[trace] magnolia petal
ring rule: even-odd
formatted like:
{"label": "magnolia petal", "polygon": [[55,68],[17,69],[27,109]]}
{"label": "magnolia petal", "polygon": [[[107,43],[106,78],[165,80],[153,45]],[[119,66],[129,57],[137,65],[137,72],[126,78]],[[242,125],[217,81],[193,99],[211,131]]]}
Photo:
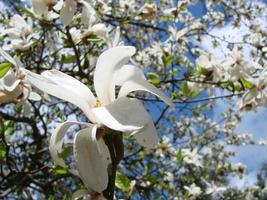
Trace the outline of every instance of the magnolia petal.
{"label": "magnolia petal", "polygon": [[15,28],[10,28],[6,29],[2,31],[1,32],[0,36],[3,36],[9,34],[7,35],[11,38],[9,39],[16,39],[20,38],[20,33],[21,33],[19,29]]}
{"label": "magnolia petal", "polygon": [[116,100],[110,104],[105,106],[92,109],[92,111],[96,117],[98,121],[98,123],[103,124],[110,128],[114,130],[125,132],[135,131],[140,129],[143,128],[150,119],[150,117],[143,106],[141,102],[135,99],[131,99],[123,97]]}
{"label": "magnolia petal", "polygon": [[106,25],[102,23],[97,23],[99,24],[96,24],[91,27],[91,31],[96,35],[103,38],[107,38],[108,31]]}
{"label": "magnolia petal", "polygon": [[91,136],[93,132],[97,132],[97,125],[91,126],[80,131],[76,135],[74,139],[74,156],[76,160],[77,164],[78,171],[81,178],[88,190],[93,190],[100,193],[107,187],[108,183],[108,166],[105,157],[100,153],[99,148],[98,141],[94,141]]}
{"label": "magnolia petal", "polygon": [[3,50],[0,49],[0,53],[2,57],[3,55],[4,59],[5,59],[12,64],[12,65],[17,66],[17,64],[14,58],[11,57],[8,53]]}
{"label": "magnolia petal", "polygon": [[120,27],[118,27],[120,26],[116,27],[115,33],[112,33],[112,35],[108,35],[108,37],[106,39],[107,44],[109,48],[116,47],[114,46],[119,46],[120,44]]}
{"label": "magnolia petal", "polygon": [[12,41],[11,43],[13,48],[16,49],[23,51],[24,51],[28,50],[33,43],[33,41],[28,41],[30,42],[23,40],[20,39],[16,40],[12,40]]}
{"label": "magnolia petal", "polygon": [[98,140],[98,150],[104,159],[105,163],[105,165],[109,166],[107,165],[111,164],[111,160],[112,162],[110,155],[109,150],[106,144],[105,143],[105,142],[102,138]]}
{"label": "magnolia petal", "polygon": [[34,13],[38,15],[41,15],[48,10],[48,6],[47,8],[46,4],[44,0],[32,0],[32,4]]}
{"label": "magnolia petal", "polygon": [[173,104],[171,100],[167,97],[157,88],[145,80],[137,78],[133,78],[135,79],[125,82],[125,83],[121,88],[118,96],[119,98],[122,97],[127,96],[130,92],[137,91],[146,91],[151,93],[157,96],[161,99],[167,104],[171,106],[173,106]]}
{"label": "magnolia petal", "polygon": [[137,91],[146,91],[151,93],[157,96],[161,99],[167,104],[171,106],[173,106],[173,104],[171,100],[167,97],[157,88],[146,80],[145,79],[142,70],[134,66],[130,65],[125,65],[121,70],[117,71],[114,77],[116,81],[114,82],[117,84],[122,86],[119,93],[118,98],[127,96],[130,92]]}
{"label": "magnolia petal", "polygon": [[82,23],[90,26],[91,25],[95,23],[96,23],[97,19],[98,19],[97,14],[95,10],[90,4],[91,3],[89,3],[85,1],[83,1],[79,2],[83,4],[82,14],[81,17],[81,21]]}
{"label": "magnolia petal", "polygon": [[30,27],[26,22],[23,17],[22,17],[19,15],[16,14],[11,18],[10,23],[11,26],[21,30],[26,29]]}
{"label": "magnolia petal", "polygon": [[[44,73],[45,76],[42,76],[29,71],[25,69],[23,69],[24,71],[27,75],[27,80],[35,87],[44,92],[61,99],[71,103],[79,107],[87,116],[93,123],[95,120],[93,114],[92,116],[91,107],[92,103],[93,105],[94,100],[88,91],[87,95],[84,93],[85,89],[82,83],[78,83],[78,81],[76,82],[70,78],[66,75],[65,75],[55,80],[59,80],[62,82],[58,82],[52,81],[52,77],[48,78],[48,74],[52,75],[49,73]],[[54,69],[52,73],[53,74],[55,70]]]}
{"label": "magnolia petal", "polygon": [[109,49],[101,54],[97,62],[95,71],[94,76],[94,84],[95,90],[99,99],[102,104],[102,105],[106,105],[113,101],[115,98],[115,86],[112,81],[113,73],[121,67],[126,63],[127,63],[131,56],[135,54],[135,47],[129,46],[117,46],[119,47],[114,47]]}
{"label": "magnolia petal", "polygon": [[120,27],[118,27],[120,26],[116,27],[115,33],[113,41],[113,46],[118,46],[120,41]]}
{"label": "magnolia petal", "polygon": [[41,100],[41,96],[38,94],[34,92],[30,92],[29,97],[28,98],[33,101],[40,101]]}
{"label": "magnolia petal", "polygon": [[19,85],[21,81],[21,80],[16,79],[14,72],[11,69],[1,80],[0,78],[0,83],[2,83],[5,90],[9,91],[10,92],[14,91]]}
{"label": "magnolia petal", "polygon": [[64,0],[57,0],[57,1],[53,8],[54,10],[59,11],[61,10],[64,4]]}
{"label": "magnolia petal", "polygon": [[53,133],[50,139],[49,150],[52,157],[56,164],[61,165],[59,166],[65,167],[66,165],[64,161],[59,155],[62,152],[63,148],[63,140],[65,135],[70,127],[76,124],[89,126],[90,125],[89,123],[75,122],[64,122],[57,127]]}
{"label": "magnolia petal", "polygon": [[60,12],[60,19],[62,23],[66,26],[70,24],[71,24],[72,20],[77,8],[77,3],[75,1],[71,0],[66,0]]}
{"label": "magnolia petal", "polygon": [[131,80],[134,78],[132,77],[137,77],[145,80],[145,77],[142,70],[139,68],[135,66],[131,65],[124,65],[123,67],[115,72],[113,76],[113,80],[115,84],[115,85],[122,86],[126,81]]}
{"label": "magnolia petal", "polygon": [[76,79],[68,75],[57,70],[53,69],[54,70],[45,71],[41,74],[45,77],[51,80],[52,81],[56,82],[65,87],[75,91],[76,90],[78,89],[78,91],[83,98],[88,102],[91,107],[94,107],[96,104],[96,99],[90,89],[85,85]]}
{"label": "magnolia petal", "polygon": [[158,142],[158,133],[155,127],[152,118],[149,123],[142,129],[134,133],[133,135],[137,141],[140,145],[149,149],[153,148]]}

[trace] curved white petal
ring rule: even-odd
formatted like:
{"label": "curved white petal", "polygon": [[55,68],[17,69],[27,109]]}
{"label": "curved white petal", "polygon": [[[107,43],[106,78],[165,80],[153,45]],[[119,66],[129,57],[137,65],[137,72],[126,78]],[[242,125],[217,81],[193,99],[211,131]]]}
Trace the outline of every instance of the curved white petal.
{"label": "curved white petal", "polygon": [[127,96],[130,92],[137,91],[146,91],[151,93],[157,96],[161,99],[167,104],[171,106],[173,105],[172,101],[167,97],[157,88],[146,80],[141,69],[131,65],[125,65],[119,70],[115,73],[114,78],[115,83],[122,86],[119,93],[118,98]]}
{"label": "curved white petal", "polygon": [[25,73],[27,74],[27,78],[30,83],[35,87],[44,92],[61,99],[69,102],[79,107],[87,116],[93,123],[95,120],[93,114],[92,116],[91,108],[95,103],[95,99],[89,89],[86,89],[86,86],[82,84],[82,83],[67,75],[62,73],[55,70],[47,72],[45,72],[43,76],[34,73],[24,69]]}
{"label": "curved white petal", "polygon": [[15,91],[13,90],[17,89],[18,85],[20,84],[21,80],[16,79],[14,72],[11,70],[9,70],[7,74],[1,79],[0,78],[0,83],[3,85],[4,89],[10,92]]}
{"label": "curved white petal", "polygon": [[134,133],[134,135],[133,135],[139,144],[144,147],[151,149],[151,148],[155,147],[155,146],[158,142],[158,133],[155,127],[152,118],[149,123],[142,129]]}
{"label": "curved white petal", "polygon": [[0,35],[3,36],[9,34],[7,35],[11,38],[9,39],[19,39],[20,37],[21,31],[19,29],[15,28],[7,28],[9,29],[2,30]]}
{"label": "curved white petal", "polygon": [[113,78],[113,80],[115,84],[115,85],[122,86],[126,81],[131,80],[134,78],[132,77],[137,77],[145,80],[145,77],[143,71],[139,68],[135,66],[131,65],[125,65],[121,67],[122,68],[118,70],[114,73]]}
{"label": "curved white petal", "polygon": [[79,174],[82,180],[85,185],[89,190],[93,190],[100,193],[105,190],[108,184],[108,167],[105,156],[99,151],[99,147],[98,142],[92,139],[92,132],[97,132],[97,125],[91,126],[80,131],[76,135],[74,139],[74,156],[76,160]]}
{"label": "curved white petal", "polygon": [[96,67],[94,74],[94,84],[95,90],[99,99],[102,104],[102,105],[106,105],[113,101],[115,98],[115,86],[112,81],[113,73],[121,67],[126,63],[127,63],[131,56],[135,54],[135,47],[129,46],[117,46],[119,47],[114,47],[110,49],[109,49],[101,54],[97,62]]}
{"label": "curved white petal", "polygon": [[149,114],[146,111],[141,102],[135,99],[131,99],[123,97],[116,100],[110,104],[105,106],[92,109],[92,111],[96,117],[98,121],[98,123],[103,124],[110,128],[114,130],[127,132],[134,131],[138,130],[142,128],[149,122],[150,118]]}
{"label": "curved white petal", "polygon": [[97,23],[99,24],[96,24],[91,27],[91,31],[93,31],[95,35],[99,36],[100,37],[107,38],[108,32],[106,25],[102,23]]}
{"label": "curved white petal", "polygon": [[82,13],[81,18],[82,23],[90,26],[92,24],[96,23],[96,22],[98,18],[97,14],[95,10],[90,4],[91,3],[89,3],[85,1],[81,1],[81,2],[83,5]]}
{"label": "curved white petal", "polygon": [[28,98],[33,101],[40,101],[41,100],[41,96],[38,94],[34,92],[30,92],[29,97]]}
{"label": "curved white petal", "polygon": [[16,28],[21,30],[22,31],[24,29],[26,29],[30,27],[26,22],[22,16],[16,14],[11,18],[10,23],[10,25]]}
{"label": "curved white petal", "polygon": [[4,58],[5,59],[16,67],[17,65],[16,60],[9,55],[8,53],[1,49],[0,50],[1,57],[2,55]]}
{"label": "curved white petal", "polygon": [[173,104],[171,100],[167,97],[157,88],[145,80],[136,78],[133,78],[135,79],[125,82],[124,84],[121,88],[118,96],[119,98],[125,96],[131,92],[136,91],[146,91],[151,93],[157,96],[161,99],[167,104],[171,106],[173,106]]}
{"label": "curved white petal", "polygon": [[34,14],[41,15],[48,10],[48,6],[47,8],[46,4],[44,0],[32,0],[33,11],[36,13]]}
{"label": "curved white petal", "polygon": [[118,46],[120,42],[120,27],[118,27],[120,26],[116,27],[115,34],[113,40],[113,46]]}
{"label": "curved white petal", "polygon": [[77,3],[75,1],[71,0],[66,0],[60,12],[60,19],[62,23],[66,26],[70,24],[71,24],[72,20],[77,8]]}
{"label": "curved white petal", "polygon": [[54,131],[50,139],[49,150],[52,157],[56,164],[61,165],[59,166],[65,167],[66,165],[64,161],[59,155],[62,152],[63,148],[63,139],[68,129],[72,126],[77,124],[81,125],[85,125],[87,126],[92,125],[88,123],[76,122],[65,122],[61,124],[54,130]]}
{"label": "curved white petal", "polygon": [[91,107],[94,107],[96,104],[96,100],[93,94],[89,88],[85,85],[76,79],[68,75],[57,70],[53,69],[54,70],[45,71],[41,74],[45,77],[51,80],[52,81],[59,83],[65,87],[70,89],[73,90],[78,90],[78,91],[83,98],[88,102]]}

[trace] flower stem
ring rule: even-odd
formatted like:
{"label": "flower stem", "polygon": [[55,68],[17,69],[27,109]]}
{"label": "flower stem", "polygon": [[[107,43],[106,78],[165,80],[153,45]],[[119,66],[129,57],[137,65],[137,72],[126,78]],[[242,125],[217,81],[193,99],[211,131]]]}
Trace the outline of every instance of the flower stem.
{"label": "flower stem", "polygon": [[[111,166],[109,170],[109,180],[107,188],[103,193],[106,199],[107,198],[109,200],[113,200],[114,197],[115,185],[116,176],[117,166],[122,157],[121,155],[123,155],[123,150],[122,135],[121,133],[113,132],[114,133],[107,134],[104,136],[103,137],[106,144],[109,150],[110,155],[111,159]],[[120,146],[120,148],[117,147]]]}

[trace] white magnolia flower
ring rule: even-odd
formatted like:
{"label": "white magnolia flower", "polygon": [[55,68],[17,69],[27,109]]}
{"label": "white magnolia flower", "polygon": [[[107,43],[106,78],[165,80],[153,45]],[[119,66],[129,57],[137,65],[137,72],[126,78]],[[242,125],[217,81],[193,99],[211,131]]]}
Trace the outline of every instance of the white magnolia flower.
{"label": "white magnolia flower", "polygon": [[89,25],[88,29],[84,32],[82,37],[86,37],[92,34],[94,34],[103,39],[104,39],[108,47],[109,48],[121,45],[123,44],[120,40],[120,27],[118,27],[111,33],[109,33],[108,29],[105,24],[101,23],[96,23],[98,24],[90,25]]}
{"label": "white magnolia flower", "polygon": [[22,65],[19,59],[14,59],[8,54],[4,51],[0,49],[0,54],[9,62],[15,67],[15,71],[11,70],[9,70],[7,74],[2,78],[0,80],[0,104],[5,103],[13,102],[23,104],[28,98],[36,101],[40,100],[40,96],[34,92],[32,92],[32,90],[31,86],[27,80],[26,74],[24,73],[24,69],[21,67]]}
{"label": "white magnolia flower", "polygon": [[[179,30],[177,30],[177,28],[173,26],[171,26],[168,28],[170,33],[170,40],[171,40],[175,42],[176,42],[181,38],[190,32],[198,30],[204,28],[204,24],[203,24],[199,21],[194,21],[193,23],[188,26],[183,28]],[[184,39],[186,40],[185,37]]]}
{"label": "white magnolia flower", "polygon": [[190,195],[195,196],[199,196],[202,192],[200,187],[196,186],[196,184],[194,183],[189,186],[184,186],[184,188],[188,191]]}
{"label": "white magnolia flower", "polygon": [[246,111],[255,109],[256,108],[259,106],[267,106],[267,93],[266,89],[267,83],[267,71],[266,69],[262,71],[261,72],[258,76],[259,77],[252,77],[250,76],[247,80],[253,84],[255,86],[245,92],[239,102],[240,108],[242,110],[246,110]]}
{"label": "white magnolia flower", "polygon": [[234,172],[239,175],[242,176],[245,172],[247,170],[247,166],[242,163],[239,162],[237,163],[232,166]]}
{"label": "white magnolia flower", "polygon": [[35,13],[34,14],[47,16],[50,10],[54,9],[60,12],[60,19],[61,21],[65,26],[70,25],[79,5],[83,6],[82,7],[82,14],[81,19],[84,24],[88,24],[93,22],[96,21],[97,17],[96,12],[92,6],[85,0],[68,0],[62,1],[64,0],[32,0],[33,9]]}
{"label": "white magnolia flower", "polygon": [[87,26],[88,26],[86,30],[83,32],[82,36],[83,38],[88,36],[92,34],[96,35],[101,38],[105,40],[109,48],[114,47],[119,45],[120,41],[120,29],[118,26],[115,31],[112,32],[115,34],[110,34],[107,26],[103,23],[97,23],[99,22],[99,18],[97,15],[95,10],[87,3],[89,7],[88,7],[86,12],[82,15],[82,19]]}
{"label": "white magnolia flower", "polygon": [[196,59],[196,65],[197,63],[198,70],[204,69],[207,71],[206,78],[211,79],[211,81],[218,82],[216,81],[221,81],[225,79],[225,73],[223,67],[219,66],[221,65],[217,63],[215,59],[212,55],[213,54],[203,53]]}
{"label": "white magnolia flower", "polygon": [[261,33],[254,33],[252,36],[252,44],[256,47],[260,47],[264,45],[265,37],[263,37]]}
{"label": "white magnolia flower", "polygon": [[217,186],[214,182],[210,183],[209,184],[206,180],[205,182],[207,186],[206,193],[207,194],[211,194],[213,196],[219,195],[217,194],[220,193],[224,192],[227,188],[223,186]]}
{"label": "white magnolia flower", "polygon": [[227,73],[227,79],[232,81],[236,81],[240,79],[241,78],[245,78],[245,79],[249,78],[251,74],[255,72],[257,70],[263,68],[257,63],[252,61],[248,61],[244,60],[244,57],[242,52],[239,48],[238,50],[238,46],[234,46],[234,47],[230,56],[220,64],[222,69]]}
{"label": "white magnolia flower", "polygon": [[86,24],[90,24],[94,23],[97,19],[98,18],[95,10],[87,1],[83,0],[65,0],[62,8],[60,12],[60,19],[62,23],[66,26],[71,24],[71,23],[76,11],[79,4],[82,5],[82,13],[81,17],[82,23]]}
{"label": "white magnolia flower", "polygon": [[33,42],[31,39],[33,38],[34,34],[33,35],[32,25],[24,20],[22,16],[16,14],[11,18],[10,23],[11,28],[9,28],[5,30],[0,34],[3,35],[8,35],[11,40],[11,44],[14,49],[16,49],[24,51],[28,49],[32,44]]}
{"label": "white magnolia flower", "polygon": [[187,149],[182,149],[182,154],[184,158],[183,159],[185,163],[190,164],[197,166],[202,167],[202,156],[197,153],[197,148],[193,149],[195,150]]}
{"label": "white magnolia flower", "polygon": [[74,44],[78,44],[80,41],[82,37],[82,34],[79,28],[78,30],[76,27],[72,27],[69,31],[71,35],[72,41],[73,39]]}
{"label": "white magnolia flower", "polygon": [[46,15],[48,12],[49,11],[54,8],[58,6],[59,4],[60,6],[58,7],[62,7],[62,5],[63,1],[61,0],[32,0],[33,12],[34,10],[35,14],[40,15]]}
{"label": "white magnolia flower", "polygon": [[[65,166],[64,161],[58,155],[62,150],[63,137],[68,129],[75,124],[81,124],[87,127],[77,132],[74,141],[74,156],[76,160],[79,174],[84,183],[88,189],[101,193],[107,187],[108,181],[108,176],[107,167],[110,162],[108,150],[103,139],[99,133],[101,127],[107,130],[112,130],[129,133],[134,136],[140,145],[150,148],[157,144],[158,140],[157,132],[151,118],[139,100],[127,98],[127,95],[131,92],[141,90],[151,92],[159,97],[168,104],[172,102],[159,90],[145,79],[142,70],[132,65],[126,65],[131,56],[135,54],[135,48],[130,46],[118,46],[110,49],[101,54],[97,62],[94,77],[94,86],[97,97],[96,99],[87,86],[75,79],[67,75],[56,70],[44,71],[41,76],[28,71],[29,81],[39,89],[49,94],[72,103],[80,108],[93,123],[65,122],[58,127],[53,134],[50,141],[50,151],[53,158],[58,165]],[[115,90],[115,86],[121,86],[119,93],[116,99]]]}
{"label": "white magnolia flower", "polygon": [[157,13],[157,8],[156,4],[152,3],[145,3],[140,9],[138,12],[139,13],[137,19],[149,20],[153,20],[155,17]]}

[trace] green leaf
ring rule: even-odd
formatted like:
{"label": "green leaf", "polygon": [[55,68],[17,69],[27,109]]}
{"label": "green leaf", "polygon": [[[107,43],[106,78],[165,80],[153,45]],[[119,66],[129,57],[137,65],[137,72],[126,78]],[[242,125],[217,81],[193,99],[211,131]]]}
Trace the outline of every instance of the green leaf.
{"label": "green leaf", "polygon": [[115,183],[116,187],[117,187],[123,191],[127,193],[131,190],[131,182],[126,175],[119,173],[116,176],[116,181]]}
{"label": "green leaf", "polygon": [[0,78],[4,77],[6,74],[10,69],[12,65],[10,64],[12,63],[8,63],[4,62],[6,63],[1,63],[0,66]]}
{"label": "green leaf", "polygon": [[186,62],[183,60],[177,60],[177,65],[182,66],[186,66]]}
{"label": "green leaf", "polygon": [[161,17],[160,23],[161,22],[166,23],[167,22],[175,20],[174,19],[174,17],[172,16],[165,16]]}
{"label": "green leaf", "polygon": [[103,41],[103,39],[101,38],[87,38],[87,41],[89,41],[93,43],[97,43],[101,41]]}
{"label": "green leaf", "polygon": [[56,174],[57,174],[61,175],[69,173],[68,172],[68,168],[64,168],[60,166],[57,165],[54,170]]}
{"label": "green leaf", "polygon": [[14,127],[8,127],[5,131],[5,135],[10,136],[14,133]]}
{"label": "green leaf", "polygon": [[173,99],[181,99],[181,97],[179,93],[177,92],[173,92],[172,95]]}
{"label": "green leaf", "polygon": [[48,199],[49,200],[55,200],[55,197],[52,195],[50,195]]}
{"label": "green leaf", "polygon": [[186,81],[184,81],[181,85],[181,90],[182,92],[185,97],[189,97],[190,95],[190,90]]}
{"label": "green leaf", "polygon": [[0,145],[0,159],[3,159],[6,155],[7,151],[6,153],[6,146],[5,145],[1,140]]}
{"label": "green leaf", "polygon": [[176,154],[176,158],[179,164],[182,165],[183,163],[183,156],[181,151],[178,151]]}
{"label": "green leaf", "polygon": [[35,16],[33,12],[32,12],[28,9],[22,6],[18,6],[20,7],[20,11],[26,15],[32,18],[35,18]]}
{"label": "green leaf", "polygon": [[158,76],[160,75],[154,72],[149,72],[146,74],[149,79],[159,79],[160,76]]}
{"label": "green leaf", "polygon": [[226,82],[219,85],[224,89],[229,89],[232,83],[230,81]]}
{"label": "green leaf", "polygon": [[202,75],[209,76],[211,72],[212,71],[210,71],[204,67],[200,66],[197,68],[197,75]]}
{"label": "green leaf", "polygon": [[150,80],[151,83],[156,86],[160,84],[160,75],[154,72],[149,72],[148,71],[147,76]]}
{"label": "green leaf", "polygon": [[61,61],[66,64],[70,63],[74,63],[76,61],[76,57],[73,55],[62,55]]}
{"label": "green leaf", "polygon": [[72,147],[69,146],[69,147],[64,148],[63,150],[59,155],[59,157],[65,160],[72,152]]}
{"label": "green leaf", "polygon": [[160,84],[160,80],[158,79],[152,79],[150,80],[152,84],[156,86]]}
{"label": "green leaf", "polygon": [[253,89],[251,88],[255,87],[255,85],[249,81],[243,78],[240,78],[240,80],[245,89]]}
{"label": "green leaf", "polygon": [[181,70],[179,69],[175,69],[171,71],[170,74],[171,75],[175,75],[181,72]]}
{"label": "green leaf", "polygon": [[173,62],[173,56],[171,55],[165,54],[167,55],[162,56],[162,59],[163,63],[167,66],[171,65]]}

